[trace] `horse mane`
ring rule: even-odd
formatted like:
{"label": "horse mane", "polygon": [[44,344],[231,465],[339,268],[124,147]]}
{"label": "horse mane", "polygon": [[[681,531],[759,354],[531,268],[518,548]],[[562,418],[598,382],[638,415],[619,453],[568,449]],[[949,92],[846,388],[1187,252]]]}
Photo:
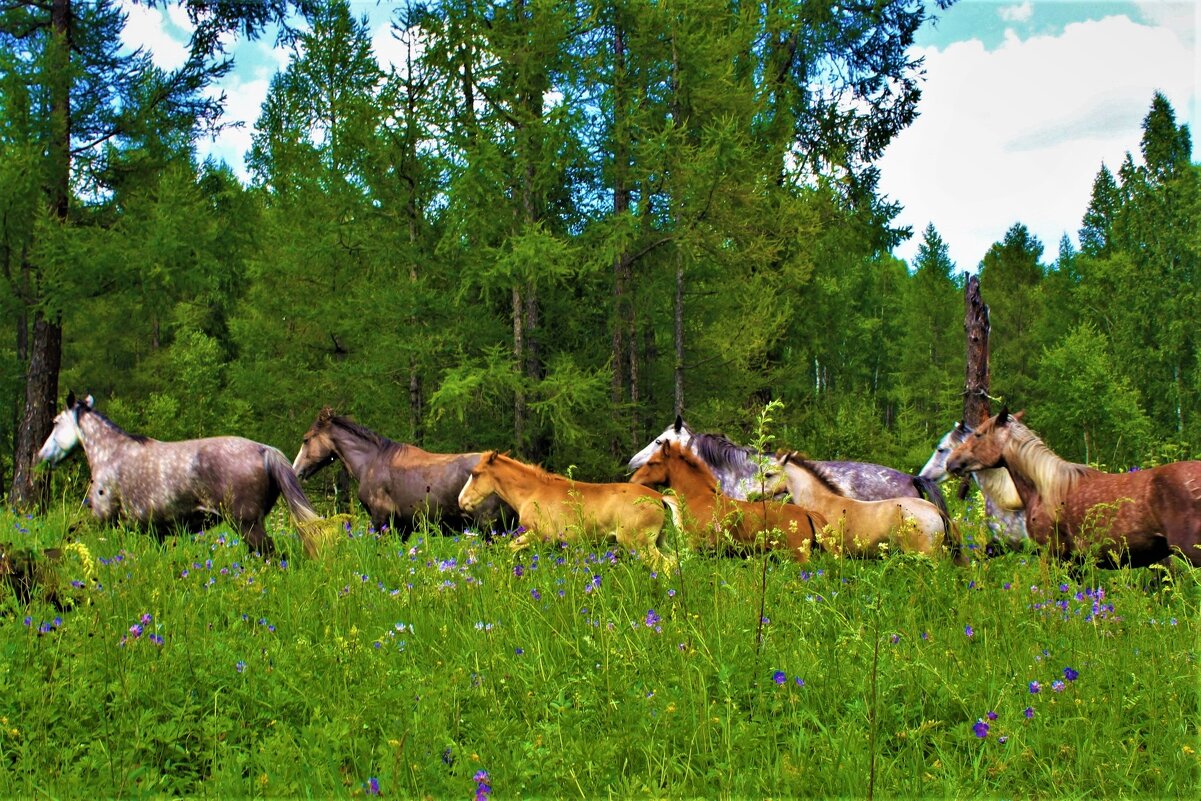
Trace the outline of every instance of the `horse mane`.
{"label": "horse mane", "polygon": [[699,456],[708,464],[743,471],[747,469],[752,449],[735,443],[723,434],[704,433],[693,435],[690,444]]}
{"label": "horse mane", "polygon": [[123,436],[140,444],[144,444],[153,440],[152,438],[145,435],[131,433],[121,427],[103,414],[92,407],[88,406],[82,406],[81,410],[94,416],[104,425],[113,432]]}
{"label": "horse mane", "polygon": [[1081,478],[1097,471],[1087,465],[1069,462],[1056,454],[1032,431],[1019,421],[1010,416],[1006,425],[1012,430],[1005,451],[1005,458],[1007,465],[1016,462],[1031,479],[1049,510],[1056,509],[1072,491]]}
{"label": "horse mane", "polygon": [[792,451],[787,454],[784,460],[785,464],[793,464],[803,469],[811,475],[823,487],[828,491],[838,495],[844,495],[843,491],[832,483],[821,471],[814,462],[810,460],[802,454],[796,451]]}
{"label": "horse mane", "polygon": [[382,451],[391,451],[408,447],[403,443],[397,442],[367,428],[348,416],[336,415],[331,415],[328,419],[330,425],[337,425],[353,434],[370,442]]}
{"label": "horse mane", "polygon": [[510,456],[506,453],[502,453],[498,451],[492,451],[482,454],[486,457],[489,453],[493,453],[498,457],[531,473],[533,478],[537,479],[545,483],[557,483],[571,481],[574,480],[562,475],[550,472],[540,465],[521,461]]}

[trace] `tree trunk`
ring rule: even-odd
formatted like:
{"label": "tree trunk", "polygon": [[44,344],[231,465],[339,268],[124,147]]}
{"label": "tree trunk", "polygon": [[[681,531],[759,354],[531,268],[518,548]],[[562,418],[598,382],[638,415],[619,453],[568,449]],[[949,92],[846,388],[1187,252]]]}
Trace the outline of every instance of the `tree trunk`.
{"label": "tree trunk", "polygon": [[967,352],[963,415],[963,423],[974,428],[991,416],[989,392],[990,387],[989,338],[990,327],[988,306],[981,299],[978,275],[972,275],[968,279],[965,289],[965,328]]}
{"label": "tree trunk", "polygon": [[[51,430],[56,407],[61,359],[62,331],[59,318],[47,319],[41,311],[35,311],[32,336],[28,344],[28,366],[25,379],[25,404],[14,447],[14,473],[10,503],[17,509],[28,510],[47,496],[48,482],[44,475],[35,479],[33,471],[36,453]],[[50,130],[47,163],[47,195],[52,214],[61,225],[66,225],[69,209],[70,146],[71,118],[70,37],[69,32],[72,13],[70,0],[53,0],[51,7],[51,36],[47,44],[46,81],[49,92]],[[29,293],[23,300],[27,309],[41,299],[34,296],[41,290],[36,275],[30,275]]]}
{"label": "tree trunk", "polygon": [[674,400],[675,416],[682,416],[684,407],[684,271],[683,254],[677,254],[677,263],[675,287],[674,318],[674,347],[675,355],[674,378],[675,391]]}

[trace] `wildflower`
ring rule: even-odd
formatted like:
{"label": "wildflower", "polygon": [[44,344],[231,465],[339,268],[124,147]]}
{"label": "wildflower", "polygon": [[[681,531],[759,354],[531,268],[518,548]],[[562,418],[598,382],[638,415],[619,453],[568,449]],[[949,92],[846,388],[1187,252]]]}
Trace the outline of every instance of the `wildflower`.
{"label": "wildflower", "polygon": [[973,728],[973,732],[977,738],[984,738],[988,735],[989,729],[989,724],[984,722],[982,719],[978,719]]}
{"label": "wildflower", "polygon": [[247,664],[243,661],[239,660],[235,665],[235,668],[238,673],[244,672]]}
{"label": "wildflower", "polygon": [[970,638],[974,637],[974,629],[970,624],[965,626],[964,633],[966,637]]}
{"label": "wildflower", "polygon": [[1078,677],[1078,671],[1077,671],[1070,667],[1065,667],[1063,672],[1064,676],[1067,681],[1075,681]]}
{"label": "wildflower", "polygon": [[516,564],[513,569],[513,575],[518,578],[523,577],[525,570],[522,564]]}
{"label": "wildflower", "polygon": [[645,619],[645,625],[648,627],[654,627],[660,623],[661,619],[654,609],[649,609]]}
{"label": "wildflower", "polygon": [[899,643],[900,635],[894,632],[890,637],[890,642],[895,645],[895,644]]}
{"label": "wildflower", "polygon": [[515,655],[520,656],[524,654],[524,649],[520,647],[516,647],[515,650]]}
{"label": "wildflower", "polygon": [[367,783],[366,789],[367,795],[374,795],[378,796],[380,793],[379,783],[377,777],[370,777]]}
{"label": "wildflower", "polygon": [[783,671],[778,670],[773,673],[772,680],[778,685],[783,685],[787,680],[787,674]]}
{"label": "wildflower", "polygon": [[1031,694],[1038,694],[1041,690],[1041,684],[1037,681],[1031,681],[1028,686],[1029,692]]}
{"label": "wildflower", "polygon": [[160,635],[156,634],[149,635],[149,640],[158,646],[162,646],[164,642],[164,638]]}
{"label": "wildflower", "polygon": [[996,711],[989,711],[986,716],[990,721],[994,721],[998,718]]}
{"label": "wildflower", "polygon": [[1059,680],[1052,681],[1051,689],[1055,692],[1061,692],[1065,689],[1065,685],[1063,681]]}
{"label": "wildflower", "polygon": [[489,777],[486,770],[478,770],[473,778],[477,785],[475,796],[475,801],[487,801],[492,788],[488,782]]}
{"label": "wildflower", "polygon": [[541,599],[541,594],[537,588],[532,588],[530,591],[530,595],[535,602]]}
{"label": "wildflower", "polygon": [[144,625],[148,624],[152,622],[152,615],[148,613],[144,613],[140,618],[140,622]]}
{"label": "wildflower", "polygon": [[805,683],[804,679],[798,676],[794,680],[797,687],[804,687]]}
{"label": "wildflower", "polygon": [[1028,706],[1023,711],[1023,715],[1028,719],[1032,719],[1035,715],[1033,708]]}
{"label": "wildflower", "polygon": [[922,640],[928,640],[929,636],[928,632],[923,631],[920,636]]}
{"label": "wildflower", "polygon": [[1003,735],[998,738],[998,742],[1001,744],[1005,744],[1008,740],[1010,738],[1006,735]]}
{"label": "wildflower", "polygon": [[55,628],[61,627],[63,621],[62,620],[61,616],[57,616],[53,619],[52,623]]}

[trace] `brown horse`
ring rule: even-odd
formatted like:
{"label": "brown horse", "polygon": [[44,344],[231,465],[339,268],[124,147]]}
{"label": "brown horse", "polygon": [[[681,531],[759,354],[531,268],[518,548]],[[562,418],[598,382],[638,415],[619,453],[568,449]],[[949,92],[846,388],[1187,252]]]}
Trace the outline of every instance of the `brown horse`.
{"label": "brown horse", "polygon": [[1201,566],[1201,461],[1178,462],[1128,473],[1112,474],[1061,459],[1021,422],[1024,411],[1010,416],[1007,409],[987,420],[949,454],[947,468],[958,474],[1001,466],[1008,468],[1026,509],[1027,530],[1033,539],[1062,559],[1080,558],[1091,547],[1099,547],[1104,565],[1146,566],[1177,552],[1195,566]]}
{"label": "brown horse", "polygon": [[488,524],[497,517],[500,504],[495,500],[483,504],[472,514],[466,514],[458,504],[458,496],[481,454],[475,453],[444,454],[428,452],[414,445],[395,442],[368,429],[347,417],[335,415],[328,406],[319,413],[305,437],[292,467],[303,480],[336,459],[341,460],[350,474],[359,484],[358,497],[378,531],[388,524],[397,529],[406,540],[420,517],[454,526]]}
{"label": "brown horse", "polygon": [[882,555],[887,547],[895,546],[903,552],[933,555],[950,535],[949,519],[931,502],[916,497],[899,497],[886,500],[862,501],[839,494],[815,466],[794,452],[778,454],[764,475],[765,493],[771,495],[786,489],[797,504],[814,508],[829,522],[816,540],[823,549],[836,555],[863,557]]}
{"label": "brown horse", "polygon": [[120,521],[143,525],[163,533],[177,525],[196,531],[220,517],[239,530],[253,549],[267,554],[274,544],[267,539],[264,519],[282,493],[307,554],[315,555],[323,522],[307,499],[285,456],[274,448],[243,438],[225,436],[168,443],[127,433],[92,408],[91,396],[77,403],[73,393],[68,396],[66,409],[56,417],[54,427],[39,453],[40,460],[55,466],[78,445],[82,445],[93,477],[88,500],[95,517],[108,525]]}
{"label": "brown horse", "polygon": [[754,552],[765,550],[786,550],[798,562],[807,562],[815,535],[827,524],[821,514],[803,507],[770,500],[752,502],[730,498],[722,493],[713,474],[706,464],[686,447],[670,441],[661,445],[631,477],[631,482],[648,486],[670,486],[683,501],[684,529],[692,538],[696,547],[716,551]]}
{"label": "brown horse", "polygon": [[587,483],[550,473],[537,466],[527,464],[490,450],[482,455],[458,497],[458,505],[465,510],[473,510],[494,494],[515,510],[524,532],[510,544],[512,551],[528,547],[533,539],[568,541],[579,539],[599,540],[614,539],[625,548],[645,552],[652,569],[673,563],[661,550],[665,543],[667,511],[676,512],[672,502],[650,488],[624,483]]}

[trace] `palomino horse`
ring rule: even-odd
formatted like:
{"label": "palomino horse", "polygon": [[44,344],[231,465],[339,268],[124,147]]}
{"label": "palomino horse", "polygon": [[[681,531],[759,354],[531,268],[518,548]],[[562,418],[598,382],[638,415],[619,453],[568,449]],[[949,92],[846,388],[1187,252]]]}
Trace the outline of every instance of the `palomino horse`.
{"label": "palomino horse", "polygon": [[841,495],[813,464],[794,453],[782,453],[775,458],[765,477],[767,493],[780,492],[786,487],[796,503],[815,509],[827,519],[828,525],[816,538],[823,549],[835,554],[861,557],[881,555],[885,546],[898,547],[902,552],[933,555],[950,536],[949,519],[933,504],[921,498],[901,497],[885,500],[863,501]]}
{"label": "palomino horse", "polygon": [[[772,458],[771,454],[756,453],[752,448],[736,444],[721,434],[694,433],[678,415],[674,424],[628,461],[628,469],[635,470],[642,466],[663,443],[673,441],[685,445],[703,460],[713,473],[725,493],[733,498],[745,499],[752,494],[761,492],[760,479],[760,465],[765,465]],[[946,509],[945,499],[935,482],[881,465],[846,461],[814,461],[813,465],[840,494],[862,500],[877,500],[898,497],[926,497],[945,513]]]}
{"label": "palomino horse", "polygon": [[483,504],[468,516],[460,509],[457,499],[473,467],[479,460],[480,453],[441,454],[428,452],[414,445],[396,442],[371,431],[348,417],[335,415],[327,406],[319,414],[305,436],[292,468],[302,480],[339,458],[359,485],[358,498],[370,515],[372,524],[378,531],[390,523],[407,540],[420,516],[452,526],[488,523],[496,518],[500,501],[492,500]]}
{"label": "palomino horse", "polygon": [[121,520],[163,531],[179,524],[193,531],[220,517],[243,534],[251,548],[267,554],[274,544],[267,539],[264,520],[281,493],[306,551],[311,557],[317,553],[317,537],[323,522],[307,499],[285,456],[275,448],[238,437],[225,436],[183,441],[165,442],[127,433],[93,409],[91,396],[77,403],[73,393],[68,396],[66,409],[55,418],[54,428],[39,452],[40,460],[54,466],[81,444],[93,476],[88,500],[95,517],[108,525]]}
{"label": "palomino horse", "polygon": [[495,451],[482,454],[458,497],[458,505],[466,511],[474,510],[494,493],[515,510],[524,532],[509,545],[513,551],[528,547],[532,540],[614,539],[625,548],[645,552],[653,569],[662,563],[669,566],[673,563],[662,551],[666,538],[666,522],[669,508],[673,516],[678,513],[673,501],[648,488],[628,483],[586,483],[549,473],[539,467],[523,463]]}
{"label": "palomino horse", "polygon": [[[994,538],[1011,548],[1018,547],[1028,539],[1025,521],[1025,510],[1015,485],[1007,470],[1002,467],[971,472],[971,478],[980,489],[984,499],[988,526]],[[956,422],[955,426],[940,439],[933,454],[919,473],[919,477],[940,483],[946,480],[951,474],[946,468],[947,459],[952,449],[972,433],[972,428],[961,422]]]}
{"label": "palomino horse", "polygon": [[1178,462],[1128,473],[1112,474],[1063,460],[1021,422],[1022,412],[1010,416],[1007,408],[987,420],[949,454],[947,468],[957,474],[1002,466],[1008,469],[1025,506],[1027,529],[1032,539],[1062,559],[1081,558],[1090,548],[1097,547],[1106,565],[1147,566],[1177,551],[1194,566],[1201,566],[1201,461]]}
{"label": "palomino horse", "polygon": [[683,502],[683,527],[696,545],[707,550],[745,552],[768,550],[785,550],[798,562],[807,563],[815,535],[825,526],[826,520],[820,514],[799,506],[771,500],[752,502],[730,498],[722,494],[712,473],[701,459],[679,443],[668,442],[658,449],[631,477],[631,482],[648,486],[669,486]]}

